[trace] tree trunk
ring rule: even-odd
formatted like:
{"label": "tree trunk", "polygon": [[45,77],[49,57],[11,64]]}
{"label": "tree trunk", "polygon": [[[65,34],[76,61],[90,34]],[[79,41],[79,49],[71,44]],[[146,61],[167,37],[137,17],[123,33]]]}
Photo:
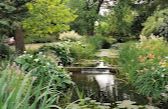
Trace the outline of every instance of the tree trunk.
{"label": "tree trunk", "polygon": [[[91,21],[90,24],[87,25],[90,25],[88,29],[87,30],[87,35],[89,36],[93,36],[95,33],[94,29],[95,31],[95,23],[96,19],[95,21]],[[98,16],[102,3],[103,5],[104,0],[98,0],[98,3],[96,11],[97,16]],[[88,8],[87,9],[89,10],[89,6],[87,6]]]}
{"label": "tree trunk", "polygon": [[21,26],[17,26],[19,27],[16,27],[15,36],[15,46],[17,54],[22,54],[24,52],[25,48],[24,39],[24,35],[23,30]]}
{"label": "tree trunk", "polygon": [[99,14],[100,9],[104,1],[105,0],[99,0],[98,6],[97,9],[97,14]]}

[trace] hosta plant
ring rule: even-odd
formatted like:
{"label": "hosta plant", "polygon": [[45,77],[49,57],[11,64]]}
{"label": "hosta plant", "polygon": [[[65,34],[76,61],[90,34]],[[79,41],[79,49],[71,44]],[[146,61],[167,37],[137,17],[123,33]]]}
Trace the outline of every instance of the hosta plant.
{"label": "hosta plant", "polygon": [[[32,73],[30,74],[36,78],[35,82],[36,84],[40,84],[40,82],[44,86],[50,82],[52,82],[53,86],[53,88],[58,89],[65,89],[71,85],[72,85],[72,82],[70,77],[68,73],[63,69],[57,66],[56,63],[55,63],[50,60],[46,58],[46,56],[39,53],[39,54],[34,55],[28,54],[24,54],[20,56],[15,59],[16,64],[24,71],[28,73],[28,72]],[[52,81],[48,81],[51,80],[52,78]]]}
{"label": "hosta plant", "polygon": [[39,49],[40,52],[45,52],[43,53],[49,52],[53,53],[57,58],[58,56],[59,61],[64,65],[66,65],[72,62],[73,59],[72,58],[70,54],[69,47],[65,46],[69,44],[66,44],[66,42],[62,43],[60,43],[62,42],[58,43],[57,43],[49,45],[45,45],[40,48]]}

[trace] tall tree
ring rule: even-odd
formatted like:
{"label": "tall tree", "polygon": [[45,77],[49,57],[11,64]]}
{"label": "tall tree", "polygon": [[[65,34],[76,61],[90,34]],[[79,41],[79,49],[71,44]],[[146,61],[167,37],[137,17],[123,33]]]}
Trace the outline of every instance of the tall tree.
{"label": "tall tree", "polygon": [[133,23],[134,19],[136,15],[136,12],[133,10],[131,4],[132,6],[132,1],[130,0],[118,0],[117,4],[116,5],[112,7],[111,11],[107,17],[107,21],[105,22],[107,22],[109,26],[108,27],[109,35],[120,37],[126,37],[131,36],[131,27]]}
{"label": "tall tree", "polygon": [[26,14],[24,14],[28,11],[27,10],[25,6],[26,3],[32,1],[30,0],[1,0],[0,3],[0,32],[1,32],[0,36],[3,37],[10,37],[14,36],[15,37],[16,45],[15,43],[16,47],[17,53],[23,53],[24,49],[25,50],[23,36],[24,38],[23,30],[20,22],[22,21]]}
{"label": "tall tree", "polygon": [[23,26],[26,31],[26,32],[28,35],[39,36],[44,36],[56,34],[59,32],[62,32],[70,29],[69,24],[70,22],[74,21],[77,16],[75,15],[73,10],[72,10],[66,5],[67,1],[68,0],[37,0],[35,1],[27,4],[27,5],[29,12],[29,17],[25,18],[23,22]]}
{"label": "tall tree", "polygon": [[103,0],[71,0],[70,3],[69,3],[72,9],[76,10],[76,15],[77,13],[78,17],[71,25],[71,28],[79,33],[83,35],[87,35],[91,36],[94,35],[94,31],[95,27],[94,29],[95,20],[96,22],[99,17],[99,14],[100,8],[102,4],[105,1]]}

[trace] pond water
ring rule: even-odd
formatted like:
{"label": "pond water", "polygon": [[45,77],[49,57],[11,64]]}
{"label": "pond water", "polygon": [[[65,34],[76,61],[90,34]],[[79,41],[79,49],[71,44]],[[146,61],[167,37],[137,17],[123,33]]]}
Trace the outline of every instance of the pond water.
{"label": "pond water", "polygon": [[[82,73],[78,72],[80,73],[73,73],[72,75],[72,79],[76,84],[80,91],[84,91],[83,92],[85,96],[85,97],[89,97],[102,103],[110,103],[113,105],[116,101],[129,100],[134,101],[138,104],[144,105],[147,104],[147,99],[144,97],[137,94],[132,91],[130,87],[120,80],[117,79],[116,76],[110,73]],[[73,97],[74,100],[79,98],[75,95]]]}

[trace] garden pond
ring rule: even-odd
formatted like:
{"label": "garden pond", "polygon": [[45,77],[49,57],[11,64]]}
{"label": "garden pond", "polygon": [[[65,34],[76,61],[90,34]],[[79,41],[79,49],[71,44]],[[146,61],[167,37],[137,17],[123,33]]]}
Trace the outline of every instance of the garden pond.
{"label": "garden pond", "polygon": [[[99,102],[104,103],[109,103],[111,107],[115,107],[118,100],[119,101],[125,101],[126,105],[131,105],[135,103],[135,104],[140,105],[146,105],[148,104],[148,100],[143,96],[136,93],[135,92],[130,86],[131,85],[126,84],[126,82],[122,80],[117,78],[114,73],[110,73],[90,72],[84,72],[84,74],[81,70],[81,72],[73,72],[71,78],[72,76],[72,79],[75,83],[78,89],[86,96],[83,97],[88,97],[93,99]],[[72,99],[73,97],[73,101],[78,99],[77,93],[76,95],[74,92]],[[167,105],[164,104],[164,106],[161,106],[161,109],[166,109]],[[156,109],[158,109],[157,107]],[[127,102],[129,103],[126,103]]]}

